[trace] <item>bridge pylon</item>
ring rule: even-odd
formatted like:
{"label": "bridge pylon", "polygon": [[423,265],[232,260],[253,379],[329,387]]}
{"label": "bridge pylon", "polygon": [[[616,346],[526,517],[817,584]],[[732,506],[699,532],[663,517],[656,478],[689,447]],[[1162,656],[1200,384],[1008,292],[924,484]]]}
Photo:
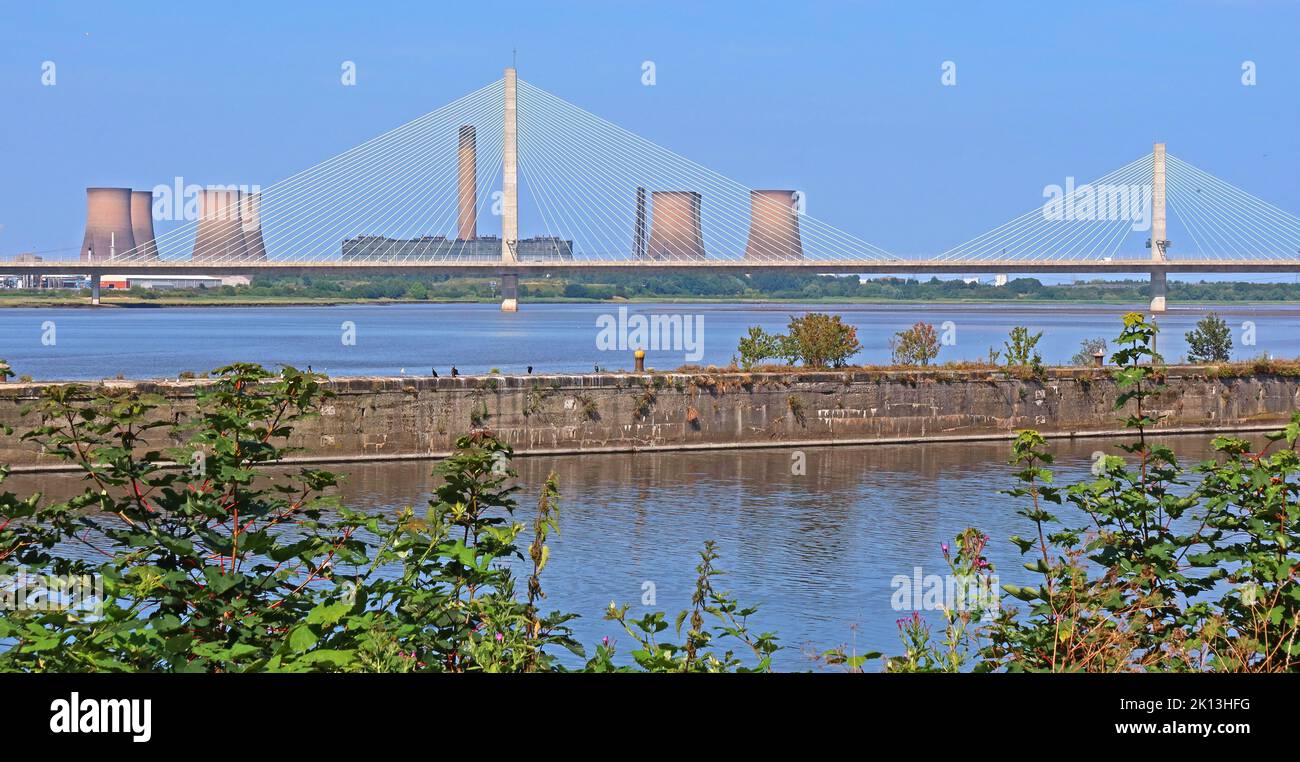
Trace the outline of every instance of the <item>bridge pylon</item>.
{"label": "bridge pylon", "polygon": [[[503,265],[510,266],[517,263],[516,247],[518,238],[517,113],[517,79],[515,67],[505,69],[504,84],[504,112],[502,164],[503,170],[503,180],[501,253]],[[503,300],[501,304],[502,311],[513,312],[518,310],[517,290],[518,276],[514,273],[503,273],[501,279]]]}
{"label": "bridge pylon", "polygon": [[[1151,237],[1149,243],[1153,262],[1162,264],[1167,261],[1167,249],[1169,245],[1167,238],[1166,194],[1166,147],[1164,143],[1155,143],[1153,152],[1152,183]],[[1155,313],[1164,313],[1167,308],[1167,280],[1166,271],[1161,268],[1153,268],[1150,277],[1150,312]]]}

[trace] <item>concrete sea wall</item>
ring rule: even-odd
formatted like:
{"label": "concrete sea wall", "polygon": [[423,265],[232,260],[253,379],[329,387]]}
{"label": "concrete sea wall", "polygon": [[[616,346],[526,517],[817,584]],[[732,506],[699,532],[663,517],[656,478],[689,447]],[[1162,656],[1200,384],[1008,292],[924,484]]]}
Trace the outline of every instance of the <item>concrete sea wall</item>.
{"label": "concrete sea wall", "polygon": [[[1087,436],[1118,432],[1121,426],[1113,405],[1118,390],[1106,371],[1057,368],[1044,379],[1018,379],[997,371],[842,371],[794,373],[683,373],[457,377],[339,378],[328,382],[334,395],[318,416],[298,425],[292,444],[304,448],[300,458],[319,460],[395,459],[439,457],[451,449],[457,437],[476,426],[487,427],[521,453],[565,453],[991,439],[1009,437],[1017,429],[1034,428],[1055,436]],[[1232,376],[1195,367],[1170,367],[1166,379],[1168,390],[1154,403],[1168,431],[1253,430],[1276,427],[1300,406],[1300,377],[1249,373]],[[37,422],[20,416],[21,408],[36,398],[42,384],[0,384],[0,422],[16,430],[0,440],[0,461],[23,471],[50,468],[59,462],[17,438]],[[194,408],[196,388],[206,381],[104,381],[110,387],[132,386],[164,397],[158,416],[183,419]]]}

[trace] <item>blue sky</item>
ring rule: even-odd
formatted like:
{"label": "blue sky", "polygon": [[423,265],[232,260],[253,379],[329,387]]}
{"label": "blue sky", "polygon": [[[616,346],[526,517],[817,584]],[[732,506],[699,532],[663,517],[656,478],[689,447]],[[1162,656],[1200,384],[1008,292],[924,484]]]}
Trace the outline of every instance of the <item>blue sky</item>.
{"label": "blue sky", "polygon": [[[559,2],[510,3],[16,2],[0,4],[0,167],[0,255],[76,248],[81,240],[86,185],[150,187],[179,175],[193,182],[271,184],[498,78],[517,47],[521,77],[751,187],[797,187],[807,192],[809,213],[894,252],[939,252],[1040,204],[1045,184],[1097,177],[1149,152],[1155,140],[1167,141],[1170,152],[1295,214],[1300,210],[1300,6],[1293,2],[886,3]],[[345,59],[357,63],[357,87],[340,86],[340,66]],[[940,85],[943,61],[957,64],[957,86]],[[642,62],[656,63],[656,86],[641,85]],[[1243,61],[1256,63],[1257,85],[1241,85]],[[57,85],[40,82],[44,61],[56,63]]]}

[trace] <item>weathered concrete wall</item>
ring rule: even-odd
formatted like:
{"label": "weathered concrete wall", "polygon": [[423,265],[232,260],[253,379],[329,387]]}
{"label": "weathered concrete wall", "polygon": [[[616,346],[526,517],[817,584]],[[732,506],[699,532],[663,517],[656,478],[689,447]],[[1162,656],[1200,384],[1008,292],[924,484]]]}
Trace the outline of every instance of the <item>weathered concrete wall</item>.
{"label": "weathered concrete wall", "polygon": [[[299,426],[292,441],[308,458],[327,459],[432,457],[448,452],[457,437],[475,426],[486,426],[521,452],[567,452],[997,438],[1026,427],[1057,435],[1101,434],[1121,428],[1113,406],[1117,391],[1107,372],[1069,369],[1050,371],[1046,380],[1022,380],[984,371],[646,374],[431,378],[340,378],[329,382],[335,395],[318,416]],[[1174,368],[1167,375],[1168,391],[1156,403],[1166,429],[1246,429],[1281,423],[1300,405],[1300,378],[1274,375],[1208,377],[1204,368]],[[22,468],[55,464],[16,437],[35,423],[18,415],[21,407],[34,399],[41,385],[0,384],[0,421],[17,431],[0,441],[0,461]],[[182,418],[192,409],[198,382],[106,382],[111,386],[133,386],[165,396],[160,415]]]}

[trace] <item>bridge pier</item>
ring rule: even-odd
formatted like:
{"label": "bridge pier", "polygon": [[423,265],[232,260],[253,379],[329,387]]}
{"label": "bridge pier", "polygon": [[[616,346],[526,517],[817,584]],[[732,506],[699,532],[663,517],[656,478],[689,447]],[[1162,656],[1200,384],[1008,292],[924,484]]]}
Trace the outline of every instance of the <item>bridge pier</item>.
{"label": "bridge pier", "polygon": [[502,297],[501,310],[504,312],[518,312],[518,275],[514,273],[501,274],[501,285]]}
{"label": "bridge pier", "polygon": [[1161,270],[1157,271],[1152,271],[1150,277],[1150,311],[1153,313],[1162,313],[1166,312],[1167,304],[1167,276],[1165,271]]}
{"label": "bridge pier", "polygon": [[91,304],[98,307],[101,303],[101,274],[94,274],[89,277],[91,277]]}

